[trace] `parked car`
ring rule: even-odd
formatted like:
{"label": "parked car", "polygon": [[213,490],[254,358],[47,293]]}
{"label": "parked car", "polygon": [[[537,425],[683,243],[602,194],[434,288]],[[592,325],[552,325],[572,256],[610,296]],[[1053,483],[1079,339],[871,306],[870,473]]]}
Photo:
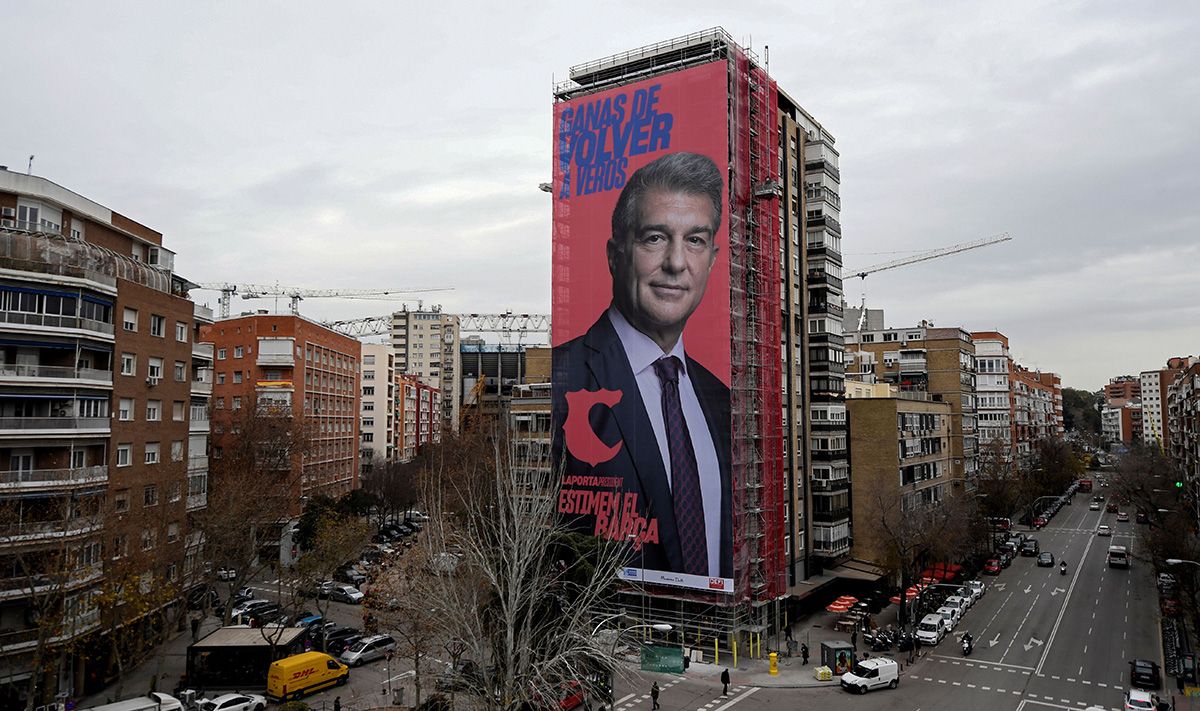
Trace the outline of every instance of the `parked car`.
{"label": "parked car", "polygon": [[1055,559],[1053,553],[1049,552],[1041,552],[1037,558],[1037,567],[1053,567],[1055,563]]}
{"label": "parked car", "polygon": [[365,596],[359,589],[351,585],[342,583],[334,585],[328,594],[329,598],[334,601],[352,604],[361,604]]}
{"label": "parked car", "polygon": [[214,610],[220,607],[221,603],[220,597],[216,591],[210,588],[198,588],[189,593],[187,600],[188,609],[193,610],[200,610],[206,607]]}
{"label": "parked car", "polygon": [[1044,527],[1048,523],[1047,519],[1043,516],[1037,516],[1033,521],[1033,526],[1039,529]]}
{"label": "parked car", "polygon": [[984,566],[983,571],[985,574],[992,575],[999,575],[1001,571],[1002,566],[999,560],[994,558],[988,560]]}
{"label": "parked car", "polygon": [[396,649],[396,641],[389,635],[375,635],[364,638],[342,652],[340,656],[341,661],[350,666],[357,666],[361,664],[383,658]]}
{"label": "parked car", "polygon": [[962,613],[961,607],[944,605],[936,609],[936,614],[941,615],[945,621],[948,630],[952,631],[956,626],[961,617]]}
{"label": "parked car", "polygon": [[1161,685],[1161,679],[1159,665],[1153,661],[1142,659],[1134,659],[1129,662],[1130,668],[1130,685],[1134,687],[1157,690]]}
{"label": "parked car", "polygon": [[217,580],[222,581],[231,581],[237,579],[237,572],[235,568],[220,567],[217,571]]}
{"label": "parked car", "polygon": [[1155,707],[1152,696],[1149,692],[1139,689],[1131,689],[1126,693],[1124,707],[1125,711],[1154,711]]}
{"label": "parked car", "polygon": [[235,617],[252,612],[255,609],[267,605],[272,604],[269,600],[261,599],[251,599],[234,605],[231,611],[231,616]]}
{"label": "parked car", "polygon": [[881,688],[897,689],[899,676],[899,664],[894,660],[883,657],[871,657],[856,663],[850,672],[843,674],[840,682],[843,689],[861,694],[865,694],[870,690]]}
{"label": "parked car", "polygon": [[947,597],[943,602],[943,606],[950,607],[955,607],[959,609],[959,618],[965,613],[969,606],[969,602],[966,598],[955,595]]}
{"label": "parked car", "polygon": [[326,652],[335,656],[339,654],[348,646],[345,640],[356,640],[362,638],[362,634],[359,630],[346,626],[334,625],[325,629],[318,635],[317,642],[324,646]]}
{"label": "parked car", "polygon": [[945,618],[939,614],[928,614],[923,617],[917,627],[916,637],[924,644],[929,645],[937,645],[948,632],[947,624]]}
{"label": "parked car", "polygon": [[354,566],[341,568],[334,575],[335,580],[340,582],[347,583],[358,587],[367,581],[368,577]]}
{"label": "parked car", "polygon": [[212,699],[202,699],[197,702],[200,711],[263,711],[266,707],[266,698],[256,694],[228,693]]}
{"label": "parked car", "polygon": [[984,582],[980,580],[972,580],[966,582],[965,586],[972,591],[976,600],[980,599],[986,592],[986,586]]}

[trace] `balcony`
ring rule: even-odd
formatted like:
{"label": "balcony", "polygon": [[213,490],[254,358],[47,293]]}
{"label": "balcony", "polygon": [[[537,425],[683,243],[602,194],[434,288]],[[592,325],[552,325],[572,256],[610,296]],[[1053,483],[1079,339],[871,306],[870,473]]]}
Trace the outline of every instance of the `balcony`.
{"label": "balcony", "polygon": [[850,539],[848,537],[830,541],[813,540],[812,551],[818,555],[828,557],[833,557],[846,554],[850,549]]}
{"label": "balcony", "polygon": [[809,303],[808,308],[808,312],[810,316],[825,314],[835,316],[840,318],[844,315],[844,311],[841,305],[830,302],[825,302],[821,303]]}
{"label": "balcony", "polygon": [[214,345],[211,343],[192,343],[192,356],[197,359],[204,360],[211,362],[214,358]]}
{"label": "balcony", "polygon": [[814,461],[828,461],[845,459],[847,456],[847,450],[843,447],[842,449],[822,450],[811,450],[811,456]]}
{"label": "balcony", "polygon": [[10,600],[17,599],[78,588],[99,580],[103,572],[102,566],[96,565],[83,567],[65,574],[56,574],[52,576],[40,573],[35,575],[0,579],[0,600]]}
{"label": "balcony", "polygon": [[34,384],[45,385],[54,384],[46,381],[63,381],[72,385],[93,384],[111,386],[113,379],[111,371],[65,366],[14,364],[0,365],[0,381],[14,381],[13,384]]}
{"label": "balcony", "polygon": [[213,390],[213,368],[197,368],[194,372],[194,377],[191,386],[191,393],[195,395],[210,396]]}
{"label": "balcony", "polygon": [[206,408],[200,407],[192,407],[189,413],[189,433],[203,433],[210,431],[210,421],[209,414]]}
{"label": "balcony", "polygon": [[833,523],[850,519],[851,510],[848,506],[839,508],[826,510],[812,510],[811,517],[814,522]]}
{"label": "balcony", "polygon": [[209,466],[209,460],[207,456],[189,456],[187,459],[187,471],[191,473],[207,471]]}
{"label": "balcony", "polygon": [[0,492],[25,491],[65,488],[80,486],[105,484],[108,479],[108,466],[92,466],[74,468],[0,471]]}
{"label": "balcony", "polygon": [[202,493],[189,494],[187,498],[187,510],[190,511],[206,507],[207,503],[207,492],[200,492]]}
{"label": "balcony", "polygon": [[114,333],[114,325],[81,317],[9,311],[0,311],[0,324],[8,324],[18,326],[30,326],[39,328],[80,330],[108,336],[105,340],[110,340]]}
{"label": "balcony", "polygon": [[103,525],[103,517],[96,515],[46,521],[24,521],[0,525],[0,543],[7,544],[56,540],[86,535],[100,531]]}
{"label": "balcony", "polygon": [[811,492],[836,492],[849,490],[851,481],[847,478],[831,479],[817,479],[815,478],[811,480]]}
{"label": "balcony", "polygon": [[294,367],[294,357],[290,352],[286,353],[265,353],[260,351],[257,355],[256,360],[256,365],[264,367]]}
{"label": "balcony", "polygon": [[9,435],[18,435],[27,436],[61,434],[78,436],[85,435],[108,435],[111,430],[110,418],[106,417],[0,417],[0,436]]}
{"label": "balcony", "polygon": [[839,290],[843,289],[843,282],[841,278],[830,275],[823,270],[812,270],[807,273],[807,286],[811,288],[814,287],[820,287],[835,288]]}

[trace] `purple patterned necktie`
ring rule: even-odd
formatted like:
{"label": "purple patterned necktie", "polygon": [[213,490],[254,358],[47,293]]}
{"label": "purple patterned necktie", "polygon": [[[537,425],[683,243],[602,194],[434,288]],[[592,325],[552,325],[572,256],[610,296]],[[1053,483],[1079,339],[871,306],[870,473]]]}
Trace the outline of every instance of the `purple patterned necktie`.
{"label": "purple patterned necktie", "polygon": [[671,484],[674,514],[681,545],[685,573],[696,575],[708,575],[708,556],[702,495],[695,455],[680,401],[678,379],[682,364],[678,357],[668,356],[654,362],[654,369],[661,385],[661,403],[671,464]]}

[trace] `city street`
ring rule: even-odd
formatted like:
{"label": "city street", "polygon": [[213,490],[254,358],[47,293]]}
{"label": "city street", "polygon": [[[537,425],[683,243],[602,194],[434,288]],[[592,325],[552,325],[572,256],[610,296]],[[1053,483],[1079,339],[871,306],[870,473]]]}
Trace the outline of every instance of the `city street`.
{"label": "city street", "polygon": [[[640,674],[636,682],[617,684],[618,710],[649,709],[648,687],[656,678],[663,690],[660,702],[664,709],[763,709],[812,704],[869,709],[930,709],[954,707],[984,709],[1081,709],[1093,705],[1120,710],[1129,681],[1129,659],[1140,658],[1162,663],[1156,592],[1152,571],[1135,559],[1130,569],[1107,568],[1106,553],[1108,545],[1125,545],[1137,553],[1134,523],[1116,523],[1116,514],[1087,510],[1091,494],[1080,494],[1042,530],[1033,533],[1044,551],[1055,553],[1056,566],[1037,568],[1034,557],[1019,557],[997,577],[985,577],[988,593],[968,611],[953,634],[902,671],[899,689],[877,691],[855,698],[837,688],[751,688],[733,671],[735,688],[723,699],[716,677],[700,677],[690,670],[684,678]],[[969,630],[977,642],[971,657],[962,657],[957,638]],[[1102,522],[1115,529],[1112,538],[1096,537],[1093,531]],[[1061,575],[1056,563],[1065,558],[1069,574]],[[1161,692],[1168,697],[1174,690],[1172,678]],[[777,677],[768,683],[787,685],[787,678]]]}

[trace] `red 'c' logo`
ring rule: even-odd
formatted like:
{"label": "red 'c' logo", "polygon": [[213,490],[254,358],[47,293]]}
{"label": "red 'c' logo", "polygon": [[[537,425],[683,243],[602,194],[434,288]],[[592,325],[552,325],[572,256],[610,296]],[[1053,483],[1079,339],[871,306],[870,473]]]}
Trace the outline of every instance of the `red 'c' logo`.
{"label": "red 'c' logo", "polygon": [[610,447],[597,437],[588,420],[588,415],[592,407],[599,404],[613,407],[622,399],[622,391],[602,390],[594,391],[582,390],[566,393],[565,397],[568,407],[567,415],[563,428],[567,448],[572,456],[593,466],[611,460],[620,451],[622,441]]}

